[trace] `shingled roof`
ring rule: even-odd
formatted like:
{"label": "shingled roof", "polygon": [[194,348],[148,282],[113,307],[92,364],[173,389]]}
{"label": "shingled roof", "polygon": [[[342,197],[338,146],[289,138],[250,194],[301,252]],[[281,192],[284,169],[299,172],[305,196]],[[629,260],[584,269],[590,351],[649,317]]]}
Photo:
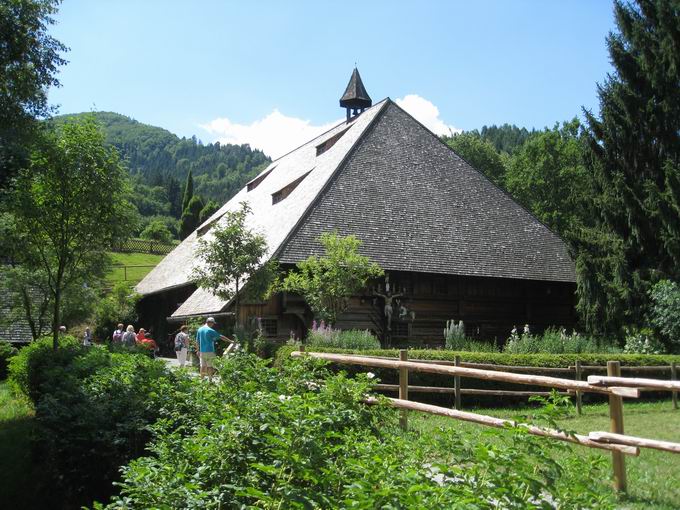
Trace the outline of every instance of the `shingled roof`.
{"label": "shingled roof", "polygon": [[[343,235],[353,234],[363,241],[362,252],[388,270],[569,282],[575,282],[574,267],[564,242],[510,197],[457,155],[433,134],[388,98],[348,123],[344,122],[274,162],[162,261],[137,287],[138,293],[147,294],[190,283],[189,276],[195,262],[193,254],[200,231],[210,240],[209,226],[218,222],[227,210],[235,210],[243,200],[248,201],[253,211],[247,221],[247,226],[265,237],[272,255],[284,263],[295,263],[322,251],[317,239],[322,232],[334,230]],[[205,314],[222,310],[228,304],[199,288],[173,315],[182,316]],[[280,202],[274,203],[274,196],[299,179],[297,186]]]}

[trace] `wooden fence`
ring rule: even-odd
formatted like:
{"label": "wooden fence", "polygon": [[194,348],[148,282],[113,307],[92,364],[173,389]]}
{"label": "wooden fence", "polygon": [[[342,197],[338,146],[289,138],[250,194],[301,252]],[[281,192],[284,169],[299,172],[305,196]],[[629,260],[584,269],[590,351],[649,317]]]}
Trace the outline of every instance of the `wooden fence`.
{"label": "wooden fence", "polygon": [[165,255],[171,252],[176,246],[175,244],[169,244],[151,240],[139,239],[129,239],[122,242],[114,243],[111,248],[113,252],[134,253],[144,253]]}
{"label": "wooden fence", "polygon": [[[587,381],[567,379],[540,375],[511,373],[506,371],[467,367],[462,365],[458,357],[452,365],[429,361],[425,362],[409,360],[407,350],[401,350],[399,360],[378,357],[306,352],[302,346],[300,351],[292,352],[292,356],[297,357],[305,355],[338,363],[379,368],[397,369],[399,373],[399,399],[389,399],[392,406],[400,410],[400,425],[405,431],[408,426],[408,411],[412,410],[439,415],[492,427],[521,426],[530,434],[541,436],[612,452],[614,488],[620,492],[626,492],[627,486],[624,455],[639,455],[641,448],[652,448],[673,453],[680,453],[680,443],[669,442],[624,435],[623,397],[638,398],[642,389],[672,391],[674,396],[673,403],[677,407],[677,393],[680,389],[680,381],[621,377],[621,367],[619,361],[609,361],[607,365],[607,376],[590,376]],[[415,402],[408,400],[409,391],[416,389],[408,384],[409,371],[440,374],[454,377],[454,390],[458,407],[461,393],[460,377],[507,382],[559,389],[579,396],[582,391],[608,395],[611,432],[590,432],[587,436],[560,431],[464,411]],[[370,396],[365,403],[374,405],[379,401]],[[671,367],[672,376],[676,376],[676,368],[674,363]]]}

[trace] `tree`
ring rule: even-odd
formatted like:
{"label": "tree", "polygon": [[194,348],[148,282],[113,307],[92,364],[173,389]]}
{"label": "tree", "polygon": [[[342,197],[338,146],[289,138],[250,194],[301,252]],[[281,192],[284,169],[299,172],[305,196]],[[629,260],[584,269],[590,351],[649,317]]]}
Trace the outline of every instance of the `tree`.
{"label": "tree", "polygon": [[169,213],[174,217],[178,219],[180,218],[182,213],[181,205],[181,192],[179,183],[175,177],[170,176],[168,180],[167,187],[167,198],[170,204]]}
{"label": "tree", "polygon": [[159,220],[154,220],[149,223],[141,233],[140,236],[143,240],[144,239],[152,240],[164,243],[170,243],[172,239],[172,234],[168,228],[163,221]]}
{"label": "tree", "polygon": [[265,264],[262,260],[267,252],[267,245],[264,237],[249,230],[245,225],[246,219],[251,210],[246,202],[242,202],[239,210],[227,212],[220,223],[211,230],[212,240],[199,239],[197,257],[201,263],[193,272],[192,279],[200,287],[208,289],[217,296],[228,302],[234,299],[234,310],[237,322],[239,321],[239,298],[244,283],[254,279],[250,294],[256,298],[266,286],[258,276],[268,275],[272,273],[273,262]]}
{"label": "tree", "polygon": [[179,235],[181,240],[183,240],[191,234],[199,225],[200,212],[203,210],[204,206],[203,200],[200,196],[196,195],[192,197],[192,198],[184,211],[180,220],[180,226]]}
{"label": "tree", "polygon": [[509,161],[505,178],[505,186],[509,193],[532,212],[536,217],[560,235],[565,236],[583,223],[585,203],[589,197],[589,185],[588,178],[583,162],[583,145],[579,135],[580,124],[577,118],[561,126],[557,125],[551,130],[546,130],[536,134],[514,153]]}
{"label": "tree", "polygon": [[79,123],[66,123],[57,133],[49,133],[31,157],[30,165],[19,172],[11,206],[14,212],[18,229],[24,240],[23,248],[29,255],[26,265],[45,271],[53,302],[53,341],[56,349],[64,293],[85,275],[101,273],[106,260],[106,252],[113,240],[125,237],[130,229],[129,222],[131,205],[124,200],[111,198],[125,196],[126,189],[125,172],[115,149],[104,146],[104,137],[93,120],[87,120]]}
{"label": "tree", "polygon": [[210,218],[213,214],[219,210],[219,206],[214,200],[209,200],[207,204],[203,208],[200,212],[198,222],[199,225],[203,223]]}
{"label": "tree", "polygon": [[298,263],[296,269],[288,273],[283,280],[275,284],[274,290],[297,293],[303,296],[317,318],[325,320],[332,324],[336,322],[337,316],[347,308],[349,298],[365,288],[370,279],[381,277],[385,273],[378,265],[358,252],[362,242],[353,235],[341,237],[334,233],[325,232],[318,239],[325,251],[324,257],[312,256]]}
{"label": "tree", "polygon": [[188,206],[190,202],[193,197],[193,179],[192,172],[190,169],[186,180],[183,196],[182,203],[182,215],[186,211]]}
{"label": "tree", "polygon": [[488,178],[497,185],[501,185],[505,174],[505,167],[503,159],[490,142],[484,140],[474,133],[466,132],[449,137],[445,139],[446,144],[476,169],[480,171]]}
{"label": "tree", "polygon": [[17,172],[20,166],[27,163],[29,148],[39,126],[36,118],[48,115],[51,111],[47,103],[47,91],[49,87],[60,85],[55,76],[59,66],[65,64],[65,60],[59,55],[67,50],[65,46],[47,34],[47,28],[54,23],[53,16],[57,10],[58,0],[5,0],[0,3],[0,188],[5,186],[9,177]]}
{"label": "tree", "polygon": [[[587,110],[587,167],[592,176],[592,199],[594,224],[578,239],[577,268],[579,272],[579,310],[591,325],[606,324],[609,328],[622,326],[623,322],[640,325],[649,306],[648,289],[661,278],[680,281],[680,86],[680,49],[677,42],[680,29],[680,6],[676,0],[640,0],[634,5],[616,0],[614,9],[618,32],[609,34],[607,42],[614,71],[598,89],[600,104],[600,119]],[[601,275],[597,280],[586,280],[587,275]]]}

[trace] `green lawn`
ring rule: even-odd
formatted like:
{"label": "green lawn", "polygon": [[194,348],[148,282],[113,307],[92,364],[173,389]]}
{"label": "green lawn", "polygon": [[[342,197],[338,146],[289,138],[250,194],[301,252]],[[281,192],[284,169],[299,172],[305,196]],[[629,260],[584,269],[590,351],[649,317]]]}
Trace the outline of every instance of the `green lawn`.
{"label": "green lawn", "polygon": [[[620,508],[640,510],[645,509],[654,509],[661,510],[680,509],[680,455],[642,448],[639,457],[626,456],[626,468],[628,480],[628,497],[622,499]],[[680,410],[673,410],[670,401],[647,403],[633,403],[629,401],[624,404],[624,425],[626,434],[655,439],[680,442]],[[604,404],[584,406],[583,416],[572,415],[558,422],[561,428],[586,434],[592,431],[609,431],[608,405]],[[425,433],[437,433],[440,427],[449,428],[475,436],[480,434],[485,427],[451,419],[418,413],[411,413],[409,419],[410,428]],[[472,412],[527,421],[523,417],[532,413],[530,408],[523,409],[494,409],[468,410]],[[610,453],[585,447],[573,446],[573,450],[583,455],[604,455],[609,459]]]}
{"label": "green lawn", "polygon": [[114,253],[109,253],[112,260],[112,266],[148,266],[146,267],[111,267],[106,276],[106,281],[112,284],[122,281],[126,281],[133,285],[139,282],[156,265],[164,258],[164,255],[160,255],[141,253]]}

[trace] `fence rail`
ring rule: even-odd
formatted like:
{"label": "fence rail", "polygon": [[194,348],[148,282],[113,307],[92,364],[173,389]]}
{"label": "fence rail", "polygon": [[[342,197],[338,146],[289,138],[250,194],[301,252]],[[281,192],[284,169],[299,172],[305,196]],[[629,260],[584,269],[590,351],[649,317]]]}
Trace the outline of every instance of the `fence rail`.
{"label": "fence rail", "polygon": [[[531,434],[573,443],[588,447],[611,451],[614,486],[617,491],[625,492],[627,488],[624,455],[639,455],[639,448],[651,448],[673,453],[680,453],[680,444],[624,435],[623,397],[637,398],[642,390],[658,390],[671,391],[674,397],[674,407],[677,403],[675,397],[680,384],[675,381],[677,374],[675,363],[671,365],[671,383],[647,378],[621,378],[621,367],[619,361],[609,361],[607,365],[607,377],[590,376],[587,381],[579,380],[582,368],[579,363],[575,366],[576,380],[534,375],[512,373],[503,371],[464,367],[457,356],[453,364],[437,364],[429,360],[425,362],[410,361],[406,350],[401,350],[399,360],[378,357],[306,352],[303,347],[290,355],[294,357],[308,356],[343,364],[360,365],[370,367],[396,369],[399,373],[399,385],[377,385],[376,389],[399,390],[399,399],[389,398],[391,405],[400,410],[400,426],[406,431],[409,410],[425,412],[492,427],[521,426]],[[409,401],[409,391],[425,391],[448,392],[453,389],[407,385],[410,371],[454,376],[455,382],[456,404],[460,408],[459,399],[464,390],[460,389],[460,377],[465,377],[563,389],[580,397],[581,392],[604,393],[609,396],[610,432],[591,432],[587,436],[560,431],[469,412]],[[369,404],[378,404],[378,400],[369,396],[365,402]],[[533,394],[546,392],[522,392]]]}
{"label": "fence rail", "polygon": [[112,245],[111,250],[115,252],[132,253],[144,253],[165,255],[171,252],[176,246],[175,244],[162,243],[158,241],[139,239],[129,239],[124,241],[115,243]]}

